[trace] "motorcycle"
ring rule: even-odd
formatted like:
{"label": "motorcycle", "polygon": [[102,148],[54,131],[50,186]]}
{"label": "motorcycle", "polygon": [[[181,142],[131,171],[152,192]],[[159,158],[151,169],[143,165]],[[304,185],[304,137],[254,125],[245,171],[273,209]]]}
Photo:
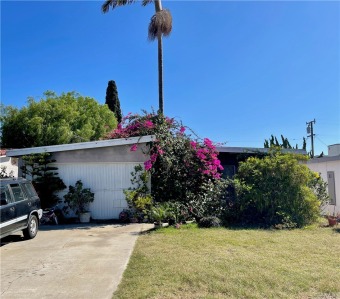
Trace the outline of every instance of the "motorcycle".
{"label": "motorcycle", "polygon": [[48,208],[43,210],[42,218],[40,220],[41,224],[53,224],[58,225],[58,218],[55,212],[55,209],[53,208]]}

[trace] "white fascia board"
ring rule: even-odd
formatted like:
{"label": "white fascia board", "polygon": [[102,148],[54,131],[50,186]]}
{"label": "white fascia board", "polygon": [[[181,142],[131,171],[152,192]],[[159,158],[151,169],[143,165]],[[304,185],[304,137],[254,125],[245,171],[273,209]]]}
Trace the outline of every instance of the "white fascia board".
{"label": "white fascia board", "polygon": [[109,147],[127,145],[141,143],[146,143],[151,142],[155,140],[155,136],[150,135],[148,136],[144,136],[127,138],[115,139],[104,140],[88,142],[68,144],[57,145],[38,147],[18,149],[8,150],[7,149],[6,156],[11,157],[15,157],[32,154],[48,152],[49,153],[67,151],[98,148]]}
{"label": "white fascia board", "polygon": [[307,164],[321,163],[325,162],[340,161],[340,155],[338,156],[325,156],[318,158],[314,158],[307,161]]}
{"label": "white fascia board", "polygon": [[[228,153],[268,153],[270,149],[268,148],[254,148],[248,147],[250,148],[244,147],[216,147],[216,150],[221,153],[225,152]],[[290,153],[306,155],[307,153],[305,150],[301,149],[282,149],[282,152],[286,153]]]}

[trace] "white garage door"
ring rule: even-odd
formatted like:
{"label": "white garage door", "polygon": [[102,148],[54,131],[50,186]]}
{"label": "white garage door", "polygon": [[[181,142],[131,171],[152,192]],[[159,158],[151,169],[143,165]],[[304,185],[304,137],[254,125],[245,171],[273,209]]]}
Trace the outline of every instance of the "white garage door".
{"label": "white garage door", "polygon": [[100,164],[96,163],[78,164],[62,164],[57,163],[53,164],[58,168],[59,177],[62,179],[67,187],[64,191],[59,194],[61,198],[67,191],[70,184],[74,186],[77,180],[81,180],[83,182],[84,188],[91,188],[91,191],[95,193],[95,201],[90,205],[91,217],[94,219],[119,219],[119,214],[127,205],[123,191],[131,186],[131,174],[138,163],[106,163]]}

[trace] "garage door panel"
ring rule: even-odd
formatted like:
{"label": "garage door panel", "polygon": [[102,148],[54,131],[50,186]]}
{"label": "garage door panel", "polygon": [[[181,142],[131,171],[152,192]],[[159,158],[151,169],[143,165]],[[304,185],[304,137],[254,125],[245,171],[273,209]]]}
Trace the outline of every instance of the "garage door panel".
{"label": "garage door panel", "polygon": [[[118,219],[120,211],[127,207],[127,205],[123,191],[131,187],[131,174],[138,163],[126,163],[84,164],[61,164],[55,163],[55,165],[58,169],[59,177],[62,178],[66,186],[73,185],[79,180],[83,181],[84,188],[91,188],[91,191],[95,193],[95,200],[90,206],[92,218],[97,219]],[[67,190],[60,193],[60,197],[67,192]]]}

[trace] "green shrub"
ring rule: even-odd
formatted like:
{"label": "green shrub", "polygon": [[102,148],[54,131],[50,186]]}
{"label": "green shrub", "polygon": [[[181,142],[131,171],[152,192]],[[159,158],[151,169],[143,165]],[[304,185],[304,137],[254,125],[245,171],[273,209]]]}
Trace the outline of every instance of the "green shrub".
{"label": "green shrub", "polygon": [[219,218],[212,216],[208,216],[210,217],[205,217],[201,218],[198,224],[199,227],[202,228],[220,227],[221,225],[221,220]]}
{"label": "green shrub", "polygon": [[241,163],[237,174],[232,182],[235,192],[234,196],[231,197],[227,203],[226,217],[229,222],[234,222],[250,225],[258,225],[267,227],[272,226],[277,226],[290,228],[295,227],[301,227],[312,223],[316,221],[320,213],[320,207],[327,197],[325,194],[325,188],[320,188],[321,180],[317,174],[301,163],[302,156],[287,154],[283,154],[278,150],[269,152],[271,153],[264,158],[252,157]]}
{"label": "green shrub", "polygon": [[167,206],[167,221],[168,221],[170,225],[182,223],[189,219],[190,219],[190,214],[188,211],[188,207],[184,204],[180,202],[168,202],[162,204]]}
{"label": "green shrub", "polygon": [[144,220],[150,212],[153,202],[149,189],[148,185],[149,181],[149,173],[145,171],[141,165],[136,165],[133,172],[131,173],[132,179],[131,177],[131,182],[135,187],[123,191],[125,195],[129,208],[131,217],[137,218],[140,220]]}
{"label": "green shrub", "polygon": [[225,203],[227,196],[227,189],[229,185],[229,182],[223,179],[217,180],[208,180],[202,183],[199,190],[196,194],[188,190],[187,195],[187,200],[185,204],[190,212],[191,215],[195,218],[196,222],[200,222],[200,218],[212,216],[219,217],[223,214],[225,207]]}

